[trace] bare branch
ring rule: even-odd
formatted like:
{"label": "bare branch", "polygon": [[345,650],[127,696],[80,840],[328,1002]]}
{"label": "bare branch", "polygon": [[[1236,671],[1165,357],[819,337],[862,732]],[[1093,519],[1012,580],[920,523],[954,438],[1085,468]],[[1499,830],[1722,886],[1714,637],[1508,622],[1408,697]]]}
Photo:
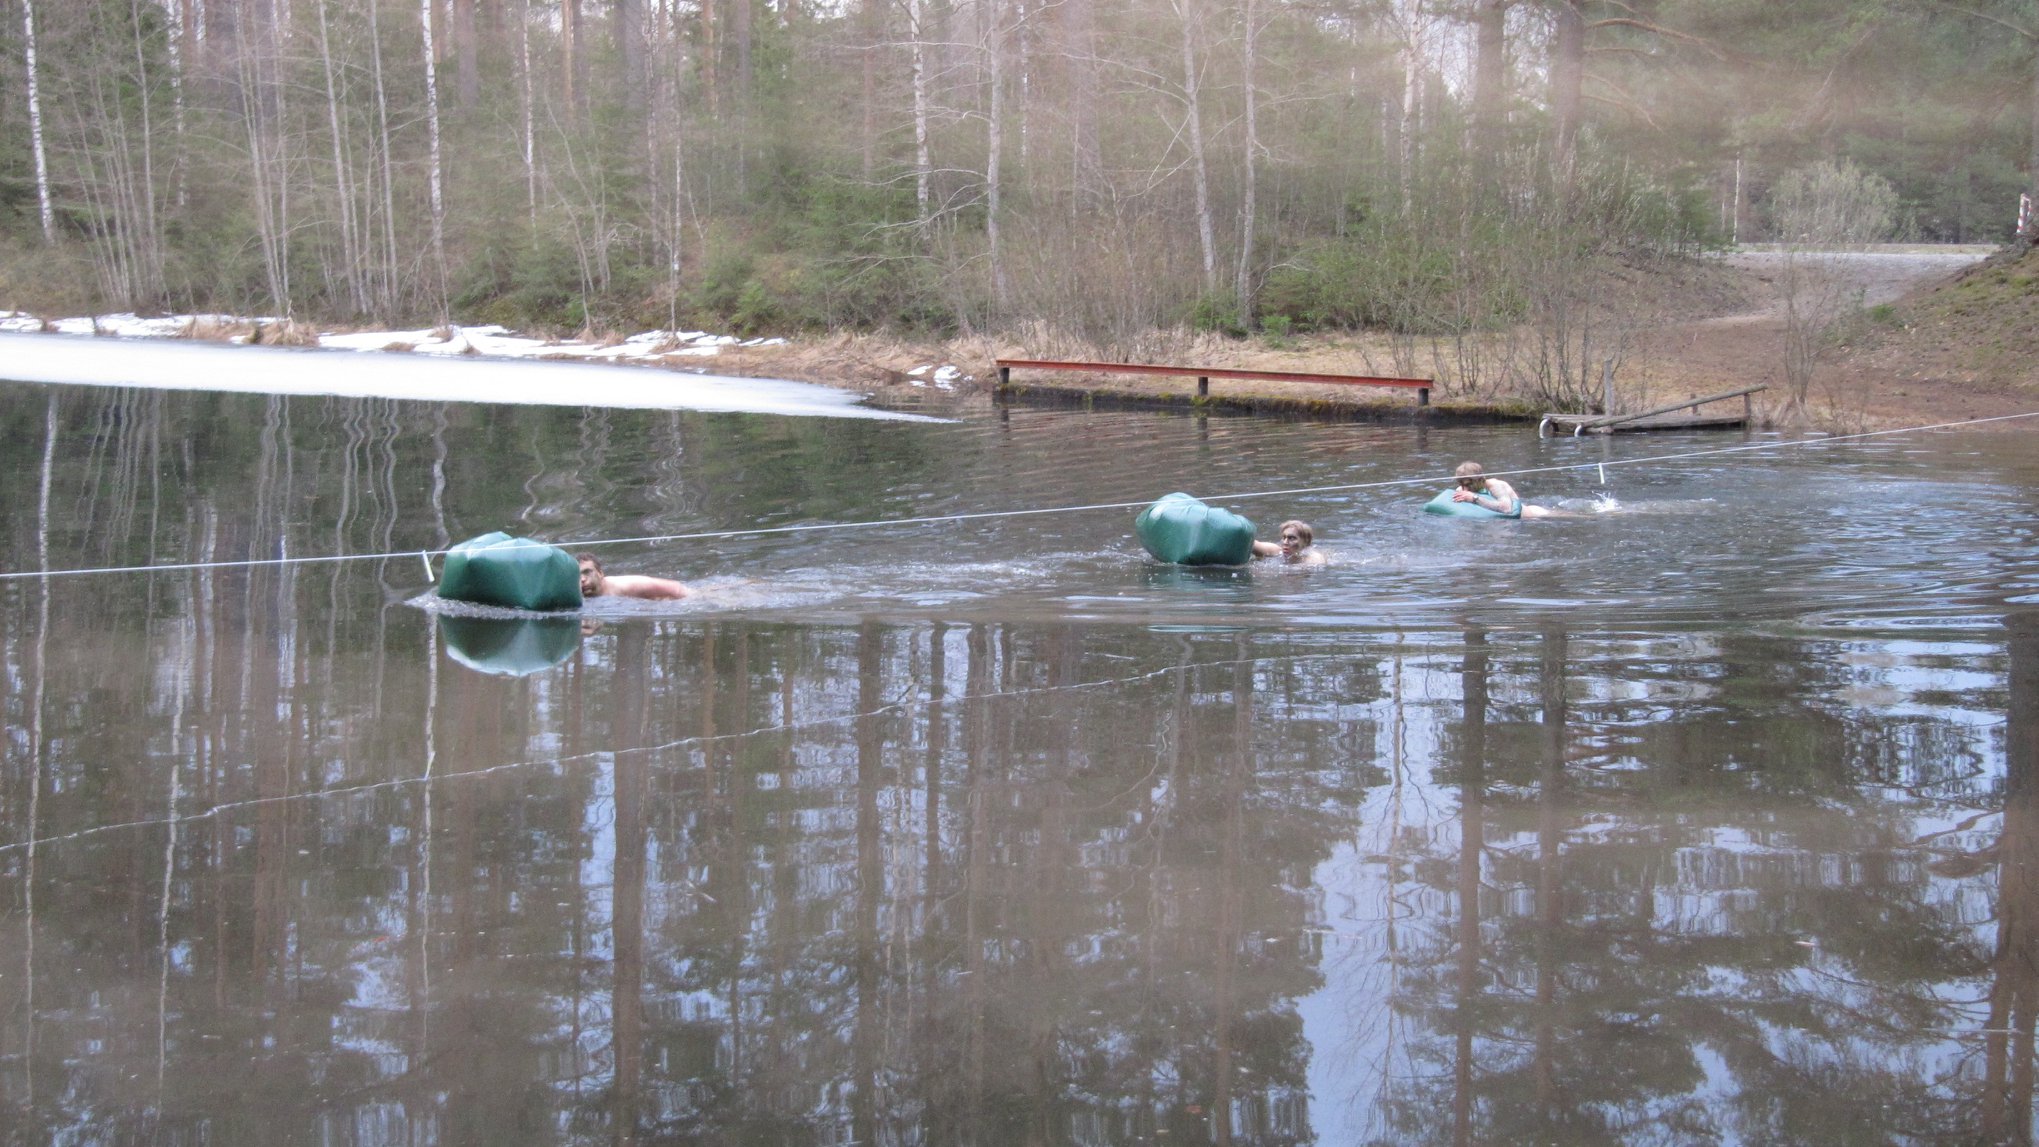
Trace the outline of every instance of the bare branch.
{"label": "bare branch", "polygon": [[1977,10],[1961,4],[1949,3],[1944,0],[1925,0],[1931,5],[2001,27],[2028,40],[2039,40],[2039,30],[2025,27],[1997,15]]}
{"label": "bare branch", "polygon": [[1586,27],[1589,32],[1603,28],[1627,27],[1701,48],[1714,58],[1725,61],[1731,57],[1721,47],[1709,39],[1651,22],[1633,18],[1618,17],[1590,22]]}

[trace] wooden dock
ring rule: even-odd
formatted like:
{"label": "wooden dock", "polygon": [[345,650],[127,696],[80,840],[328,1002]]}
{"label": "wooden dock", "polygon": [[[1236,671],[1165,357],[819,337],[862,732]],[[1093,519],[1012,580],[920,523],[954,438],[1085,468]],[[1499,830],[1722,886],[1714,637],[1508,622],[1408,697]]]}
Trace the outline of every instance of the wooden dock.
{"label": "wooden dock", "polygon": [[[1697,397],[1635,413],[1614,415],[1546,413],[1539,422],[1538,431],[1540,437],[1549,429],[1559,433],[1569,429],[1571,435],[1673,430],[1712,429],[1745,427],[1753,424],[1753,394],[1768,388],[1762,384],[1704,397]],[[1737,397],[1744,399],[1740,413],[1701,415],[1699,406]]]}
{"label": "wooden dock", "polygon": [[1418,407],[1427,407],[1434,380],[1426,379],[1224,367],[1188,367],[1171,365],[999,358],[995,360],[1001,391],[1011,388],[1011,371],[1016,368],[1053,371],[1196,377],[1198,398],[1209,398],[1211,379],[1226,379],[1384,387],[1414,390]]}

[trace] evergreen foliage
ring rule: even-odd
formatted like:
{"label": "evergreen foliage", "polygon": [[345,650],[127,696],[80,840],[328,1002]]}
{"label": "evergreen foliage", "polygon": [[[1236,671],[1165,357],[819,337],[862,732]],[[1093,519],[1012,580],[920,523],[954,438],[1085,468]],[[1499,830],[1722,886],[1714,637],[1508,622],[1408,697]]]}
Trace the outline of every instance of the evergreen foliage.
{"label": "evergreen foliage", "polygon": [[[24,21],[3,28],[8,98],[0,104],[0,281],[15,306],[250,311],[332,321],[485,321],[552,330],[693,325],[756,332],[822,328],[997,331],[1038,323],[1112,345],[1176,323],[1223,332],[1365,326],[1424,336],[1522,320],[1558,252],[1578,275],[1597,260],[1764,238],[1777,177],[1816,161],[1848,160],[1890,185],[1900,234],[1926,240],[2006,239],[2028,171],[2039,20],[2016,0],[1957,8],[1892,0],[1822,0],[1788,6],[1671,0],[1643,8],[1585,0],[1515,7],[1505,26],[1505,98],[1474,106],[1474,24],[1409,4],[1255,4],[1251,39],[1242,3],[976,0],[724,5],[674,0],[209,0],[46,0],[33,6],[40,141],[32,134]],[[1557,125],[1561,13],[1584,17],[1577,125]],[[38,223],[45,196],[58,226],[52,253]],[[423,12],[438,56],[428,87]]]}

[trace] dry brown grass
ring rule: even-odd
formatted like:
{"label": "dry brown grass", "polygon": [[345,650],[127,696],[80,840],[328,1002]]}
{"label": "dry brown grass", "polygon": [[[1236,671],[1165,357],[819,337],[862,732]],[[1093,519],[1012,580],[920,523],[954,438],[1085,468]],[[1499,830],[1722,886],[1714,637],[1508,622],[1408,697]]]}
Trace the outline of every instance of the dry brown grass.
{"label": "dry brown grass", "polygon": [[[1487,381],[1477,388],[1461,384],[1447,341],[1399,339],[1370,333],[1239,339],[1182,330],[1154,331],[1112,352],[1063,330],[1035,323],[1006,336],[979,335],[940,342],[838,332],[767,347],[729,348],[715,358],[673,359],[673,363],[728,374],[786,378],[881,392],[910,385],[909,369],[929,364],[953,363],[973,379],[958,389],[983,393],[995,382],[997,358],[1127,361],[1436,378],[1435,401],[1522,412],[1533,405],[1519,387]],[[1992,290],[1925,306],[1950,288],[1926,276],[1896,308],[1911,317],[1869,332],[1823,368],[1813,390],[1815,426],[1836,433],[1988,416],[2039,408],[2039,353],[2025,354],[2021,341],[2039,326],[2019,323],[2037,263],[2000,269]],[[1617,408],[1633,410],[1758,383],[1778,385],[1783,331],[1764,272],[1717,259],[1655,269],[1621,268],[1613,287],[1631,304],[1632,324],[1616,375]],[[1370,388],[1250,382],[1213,382],[1213,393],[1303,399],[1329,407],[1395,405],[1404,396]],[[1087,375],[1028,379],[1077,386],[1098,393],[1188,396],[1182,378]],[[1500,332],[1471,347],[1495,362],[1523,332]],[[1774,397],[1758,395],[1758,420],[1776,416]],[[2003,425],[2039,429],[2036,420]]]}
{"label": "dry brown grass", "polygon": [[252,334],[254,324],[248,321],[213,315],[197,315],[189,319],[177,333],[178,338],[199,341],[226,342]]}
{"label": "dry brown grass", "polygon": [[177,338],[199,341],[222,342],[238,341],[256,345],[299,347],[313,347],[319,345],[320,330],[311,324],[290,320],[275,321],[242,319],[216,315],[197,315],[187,320],[176,334]]}

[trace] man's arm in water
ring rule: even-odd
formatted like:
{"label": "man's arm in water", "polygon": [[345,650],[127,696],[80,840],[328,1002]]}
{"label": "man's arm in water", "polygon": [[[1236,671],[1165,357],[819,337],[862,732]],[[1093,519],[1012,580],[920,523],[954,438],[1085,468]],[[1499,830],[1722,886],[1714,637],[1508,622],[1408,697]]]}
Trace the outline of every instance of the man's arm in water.
{"label": "man's arm in water", "polygon": [[651,600],[676,600],[688,596],[690,592],[683,584],[675,580],[641,575],[607,575],[603,583],[603,593],[608,596],[617,596]]}

